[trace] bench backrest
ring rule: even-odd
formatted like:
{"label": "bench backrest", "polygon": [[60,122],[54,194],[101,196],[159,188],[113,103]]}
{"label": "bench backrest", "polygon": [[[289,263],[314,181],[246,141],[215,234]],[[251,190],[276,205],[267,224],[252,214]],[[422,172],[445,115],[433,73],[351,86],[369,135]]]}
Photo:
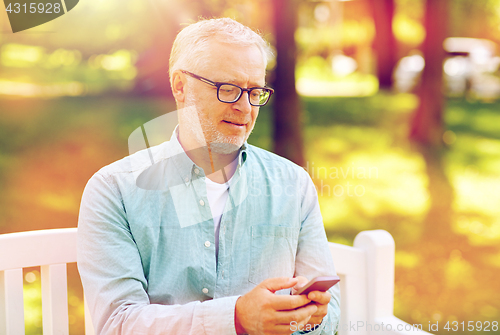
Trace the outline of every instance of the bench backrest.
{"label": "bench backrest", "polygon": [[[24,321],[23,285],[23,268],[29,267],[40,266],[41,271],[43,335],[64,334],[69,334],[67,284],[67,273],[66,264],[76,262],[76,228],[54,229],[0,235],[0,334],[13,335],[25,334]],[[93,330],[89,323],[90,319],[86,308],[86,335],[94,334]]]}
{"label": "bench backrest", "polygon": [[[66,263],[76,262],[77,228],[66,228],[25,232],[0,235],[0,334],[13,335],[24,334],[23,268],[41,266],[43,335],[62,334],[69,334]],[[368,322],[378,317],[392,316],[394,284],[394,241],[388,232],[380,230],[361,232],[355,239],[354,247],[330,243],[330,247],[334,260],[337,272],[341,278],[340,282],[342,299],[341,314],[341,326],[361,320]],[[85,325],[86,335],[94,334],[87,308],[85,308]],[[351,330],[341,328],[338,333],[343,335],[353,333]],[[356,334],[368,333],[357,329]]]}

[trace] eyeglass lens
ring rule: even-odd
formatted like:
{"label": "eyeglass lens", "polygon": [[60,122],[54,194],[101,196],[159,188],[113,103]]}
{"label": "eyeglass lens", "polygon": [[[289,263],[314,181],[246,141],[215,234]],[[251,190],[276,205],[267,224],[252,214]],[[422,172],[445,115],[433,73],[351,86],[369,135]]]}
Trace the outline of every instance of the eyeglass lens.
{"label": "eyeglass lens", "polygon": [[[218,92],[218,96],[221,101],[230,103],[234,102],[240,98],[242,91],[239,87],[227,84],[219,86]],[[257,106],[264,105],[268,100],[270,95],[269,91],[262,89],[252,89],[249,93],[249,99],[251,104]]]}

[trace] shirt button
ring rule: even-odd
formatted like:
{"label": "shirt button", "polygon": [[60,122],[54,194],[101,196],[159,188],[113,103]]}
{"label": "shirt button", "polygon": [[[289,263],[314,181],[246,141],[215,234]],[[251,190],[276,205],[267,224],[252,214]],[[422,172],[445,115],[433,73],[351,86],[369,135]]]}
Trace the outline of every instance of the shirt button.
{"label": "shirt button", "polygon": [[200,200],[199,202],[201,206],[205,206],[203,205],[205,204],[203,200]]}
{"label": "shirt button", "polygon": [[186,181],[184,182],[188,182],[189,180],[189,178],[187,176],[184,180]]}
{"label": "shirt button", "polygon": [[208,293],[208,289],[207,288],[203,288],[202,291],[205,295],[206,294]]}
{"label": "shirt button", "polygon": [[199,174],[200,170],[199,172],[199,169],[195,168],[194,170],[195,174]]}
{"label": "shirt button", "polygon": [[204,243],[205,247],[208,247],[206,248],[210,247],[211,243],[208,241],[207,241]]}

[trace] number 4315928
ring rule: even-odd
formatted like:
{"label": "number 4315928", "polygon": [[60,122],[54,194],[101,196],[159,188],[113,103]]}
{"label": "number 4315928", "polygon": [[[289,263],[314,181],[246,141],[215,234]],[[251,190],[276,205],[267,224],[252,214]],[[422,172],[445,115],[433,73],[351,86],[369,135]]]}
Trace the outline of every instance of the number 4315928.
{"label": "number 4315928", "polygon": [[29,13],[33,14],[38,13],[40,14],[45,13],[61,13],[61,3],[31,3],[27,4],[27,3],[22,4],[18,3],[9,3],[5,10],[9,13],[25,13],[25,14]]}
{"label": "number 4315928", "polygon": [[453,322],[448,321],[444,327],[448,331],[459,331],[457,330],[464,331],[497,331],[499,326],[497,321],[489,322],[491,321],[476,321],[478,322],[470,321],[466,322],[464,321],[460,322],[456,321],[451,321]]}

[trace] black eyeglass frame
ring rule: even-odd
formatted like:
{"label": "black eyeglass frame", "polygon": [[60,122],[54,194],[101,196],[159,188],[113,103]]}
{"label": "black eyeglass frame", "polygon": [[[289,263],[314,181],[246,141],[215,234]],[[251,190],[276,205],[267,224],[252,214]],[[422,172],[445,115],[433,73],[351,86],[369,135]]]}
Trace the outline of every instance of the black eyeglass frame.
{"label": "black eyeglass frame", "polygon": [[[180,70],[181,72],[212,86],[215,86],[217,89],[217,98],[220,102],[227,103],[234,103],[238,101],[241,97],[244,91],[248,92],[248,99],[251,106],[260,107],[265,105],[268,103],[271,96],[274,92],[274,89],[267,87],[260,87],[242,88],[237,85],[229,83],[221,82],[215,82],[185,70]],[[219,90],[222,85],[228,85],[236,87],[240,89],[239,95],[232,101],[224,101],[219,98]],[[250,95],[251,91],[257,89],[265,90],[270,93],[265,103],[261,104],[253,104],[250,99]]]}

